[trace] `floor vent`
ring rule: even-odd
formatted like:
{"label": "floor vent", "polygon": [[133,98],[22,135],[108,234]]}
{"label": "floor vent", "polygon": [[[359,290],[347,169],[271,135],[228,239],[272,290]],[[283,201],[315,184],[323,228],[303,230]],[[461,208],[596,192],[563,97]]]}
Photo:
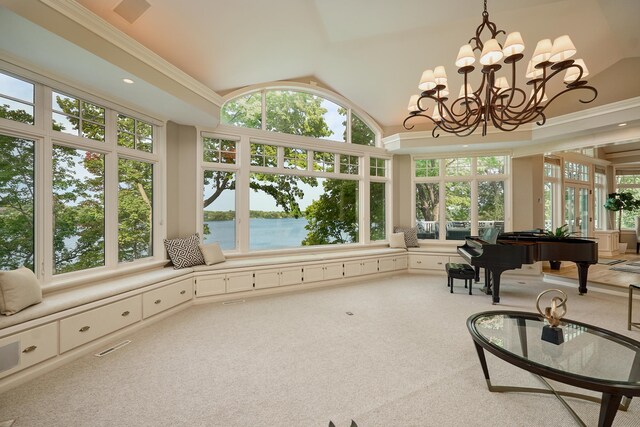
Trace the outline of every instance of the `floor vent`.
{"label": "floor vent", "polygon": [[226,301],[222,303],[223,305],[240,304],[245,302],[245,300],[241,299],[237,300]]}
{"label": "floor vent", "polygon": [[126,340],[116,345],[106,349],[96,354],[95,355],[95,356],[100,357],[106,356],[106,355],[111,353],[131,343],[131,340]]}

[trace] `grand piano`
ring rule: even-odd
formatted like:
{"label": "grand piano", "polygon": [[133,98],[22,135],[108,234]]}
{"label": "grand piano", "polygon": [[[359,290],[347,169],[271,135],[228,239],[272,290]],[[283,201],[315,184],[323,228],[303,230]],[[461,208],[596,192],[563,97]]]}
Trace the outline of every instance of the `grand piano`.
{"label": "grand piano", "polygon": [[524,264],[532,264],[538,261],[571,261],[576,263],[578,269],[579,291],[580,295],[587,293],[587,281],[588,269],[590,265],[597,263],[598,257],[597,242],[588,239],[572,238],[557,239],[548,237],[541,231],[526,231],[522,232],[512,232],[499,234],[493,243],[478,237],[469,236],[465,238],[465,245],[457,247],[457,251],[468,263],[476,268],[476,281],[480,280],[478,274],[480,266],[485,269],[485,292],[492,295],[493,304],[499,303],[500,277],[504,271],[519,268]]}

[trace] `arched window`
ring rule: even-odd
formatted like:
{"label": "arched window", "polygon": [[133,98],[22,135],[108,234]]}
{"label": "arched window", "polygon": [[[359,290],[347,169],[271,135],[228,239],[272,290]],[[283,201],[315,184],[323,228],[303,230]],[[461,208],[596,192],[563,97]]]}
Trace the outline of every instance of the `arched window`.
{"label": "arched window", "polygon": [[295,88],[265,88],[231,97],[224,105],[221,112],[221,123],[230,125],[329,140],[371,146],[376,146],[377,136],[381,133],[370,126],[362,116],[357,114],[351,107],[345,106],[346,102],[339,103],[325,97],[320,94]]}

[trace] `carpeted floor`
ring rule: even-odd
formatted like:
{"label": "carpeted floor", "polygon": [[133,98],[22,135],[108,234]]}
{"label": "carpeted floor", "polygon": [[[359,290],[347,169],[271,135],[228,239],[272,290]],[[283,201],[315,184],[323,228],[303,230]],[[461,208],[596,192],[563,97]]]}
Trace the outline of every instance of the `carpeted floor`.
{"label": "carpeted floor", "polygon": [[[128,336],[132,343],[102,358],[87,355],[44,376],[0,395],[0,420],[16,419],[15,426],[311,426],[326,427],[331,419],[337,427],[349,426],[352,419],[361,427],[452,426],[575,426],[574,420],[553,396],[488,392],[465,321],[473,313],[495,309],[534,310],[537,293],[552,286],[535,279],[503,278],[500,306],[491,306],[491,298],[479,292],[467,296],[461,281],[457,281],[454,295],[448,292],[445,277],[402,274],[390,278],[370,280],[359,284],[247,300],[243,303],[198,305]],[[626,331],[626,298],[593,292],[581,297],[569,287],[568,318],[598,325],[640,340],[640,331]],[[494,384],[540,386],[531,375],[488,355],[489,367]],[[640,404],[635,399],[627,413],[619,412],[613,425],[620,427],[640,426]],[[571,404],[589,426],[597,424],[599,405],[571,399]]]}

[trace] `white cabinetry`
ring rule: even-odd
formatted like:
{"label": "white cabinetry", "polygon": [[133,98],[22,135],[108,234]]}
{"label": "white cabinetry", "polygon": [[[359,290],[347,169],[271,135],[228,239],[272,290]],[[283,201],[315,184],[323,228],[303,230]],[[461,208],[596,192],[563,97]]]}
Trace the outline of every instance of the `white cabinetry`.
{"label": "white cabinetry", "polygon": [[305,266],[303,270],[304,274],[304,282],[308,283],[326,280],[338,279],[343,277],[343,263],[329,263],[325,264]]}
{"label": "white cabinetry", "polygon": [[[3,356],[6,362],[12,365],[4,367],[1,362],[0,364],[3,368],[0,374],[1,378],[53,357],[57,356],[58,328],[57,321],[0,339],[0,348],[3,349]],[[13,367],[13,360],[18,364]]]}
{"label": "white cabinetry", "polygon": [[397,255],[399,256],[380,258],[379,261],[379,272],[386,272],[396,270],[407,269],[407,255]]}
{"label": "white cabinetry", "polygon": [[344,263],[344,277],[355,277],[357,276],[373,274],[378,272],[378,259],[364,259],[362,260],[350,261]]}
{"label": "white cabinetry", "polygon": [[292,268],[273,269],[258,271],[255,274],[255,287],[256,289],[299,284],[302,283],[302,267],[290,267]]}
{"label": "white cabinetry", "polygon": [[132,297],[60,320],[60,353],[62,353],[106,335],[117,330],[141,320],[141,295]]}
{"label": "white cabinetry", "polygon": [[247,272],[243,272],[224,274],[218,274],[202,276],[195,279],[196,293],[198,297],[217,295],[227,293],[249,290],[253,290],[253,272],[249,271]]}
{"label": "white cabinetry", "polygon": [[193,295],[192,279],[186,279],[170,285],[168,285],[143,294],[143,318],[147,318],[175,306],[192,299]]}
{"label": "white cabinetry", "polygon": [[440,270],[444,271],[446,263],[450,262],[450,257],[447,255],[433,255],[427,254],[409,253],[409,269],[426,270]]}

